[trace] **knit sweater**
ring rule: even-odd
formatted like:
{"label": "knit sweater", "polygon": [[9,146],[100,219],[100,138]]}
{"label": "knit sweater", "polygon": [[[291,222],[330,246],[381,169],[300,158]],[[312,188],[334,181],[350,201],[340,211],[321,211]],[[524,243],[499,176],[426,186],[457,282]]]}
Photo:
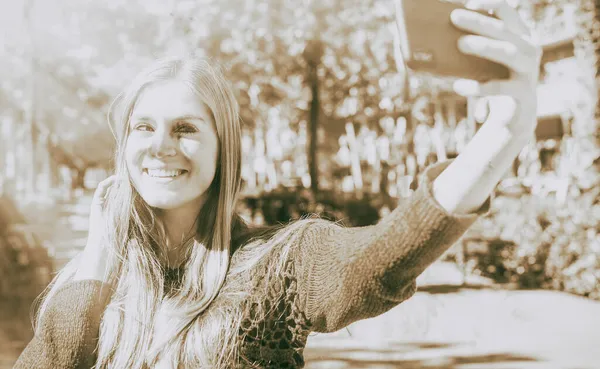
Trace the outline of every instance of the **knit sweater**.
{"label": "knit sweater", "polygon": [[[274,368],[295,368],[304,366],[303,353],[309,332],[334,332],[358,320],[378,316],[412,296],[416,290],[416,278],[462,236],[474,221],[489,210],[490,199],[476,212],[469,214],[449,214],[432,196],[432,182],[450,162],[431,165],[421,177],[419,188],[408,198],[401,200],[397,208],[375,225],[364,227],[344,227],[332,222],[317,222],[306,228],[290,247],[282,271],[268,278],[268,290],[245,302],[240,334],[243,338],[239,350],[245,361],[243,367]],[[71,282],[61,288],[51,300],[38,332],[22,353],[16,364],[15,369],[50,368],[90,368],[94,364],[101,316],[111,297],[100,281],[84,280]],[[241,287],[252,291],[265,276],[266,271],[258,265]],[[242,283],[236,280],[227,283]]]}

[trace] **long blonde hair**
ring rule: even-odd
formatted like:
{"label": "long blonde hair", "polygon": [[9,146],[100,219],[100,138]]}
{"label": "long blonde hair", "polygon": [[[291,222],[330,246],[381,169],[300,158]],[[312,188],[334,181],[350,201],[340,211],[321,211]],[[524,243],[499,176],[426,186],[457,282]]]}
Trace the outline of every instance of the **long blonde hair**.
{"label": "long blonde hair", "polygon": [[[256,241],[248,247],[246,253],[239,253],[240,266],[229,270],[232,256],[232,232],[243,224],[234,212],[241,183],[241,130],[237,104],[230,86],[219,69],[207,60],[194,58],[162,59],[138,75],[128,89],[116,98],[109,114],[109,120],[117,141],[115,164],[117,178],[125,178],[114,185],[106,204],[108,252],[111,256],[107,274],[114,291],[111,300],[102,317],[96,368],[199,367],[230,367],[235,360],[236,336],[238,332],[241,312],[239,306],[247,291],[222,289],[226,278],[239,278],[267,252],[269,244],[285,242],[289,243],[293,226],[281,232],[269,242]],[[165,243],[164,227],[149,206],[142,200],[129,179],[124,157],[130,117],[138,97],[145,87],[158,81],[174,79],[186,83],[210,109],[213,115],[219,140],[219,160],[214,180],[209,189],[207,199],[199,214],[197,234],[193,246],[189,248],[181,282],[176,293],[165,294],[165,271],[159,261],[158,254]],[[49,287],[37,315],[37,327],[50,300],[60,287],[72,279],[77,267],[77,259],[73,259],[58,273]],[[221,309],[206,311],[217,297],[224,302]]]}

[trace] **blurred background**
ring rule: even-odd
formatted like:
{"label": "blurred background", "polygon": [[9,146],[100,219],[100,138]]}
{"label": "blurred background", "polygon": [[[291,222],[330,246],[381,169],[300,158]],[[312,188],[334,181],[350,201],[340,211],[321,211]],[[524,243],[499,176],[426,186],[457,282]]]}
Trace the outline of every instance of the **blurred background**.
{"label": "blurred background", "polygon": [[[32,336],[29,307],[57,270],[85,246],[89,205],[95,186],[111,172],[114,142],[105,120],[109,103],[138,71],[159,56],[192,51],[224,64],[227,76],[234,84],[243,120],[244,188],[238,211],[253,224],[275,224],[315,212],[353,226],[373,224],[415,189],[417,176],[427,165],[457,156],[481,125],[473,102],[452,93],[450,80],[396,70],[393,47],[394,7],[392,0],[127,0],[23,0],[0,3],[0,298],[0,368],[9,368]],[[498,188],[491,211],[419,279],[420,290],[413,298],[380,317],[356,323],[337,333],[311,336],[306,350],[307,368],[600,368],[600,209],[599,162],[600,4],[592,0],[513,0],[545,48],[539,87],[539,110],[536,137],[522,152]]]}

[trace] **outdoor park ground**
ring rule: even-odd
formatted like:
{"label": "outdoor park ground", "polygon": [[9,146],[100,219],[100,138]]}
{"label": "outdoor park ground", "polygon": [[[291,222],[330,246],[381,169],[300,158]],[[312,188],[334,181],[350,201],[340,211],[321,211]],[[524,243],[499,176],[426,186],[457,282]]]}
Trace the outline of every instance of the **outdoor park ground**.
{"label": "outdoor park ground", "polygon": [[460,288],[460,274],[453,264],[437,262],[419,280],[420,290],[412,298],[383,315],[351,325],[349,329],[330,334],[311,337],[306,351],[307,369],[328,368],[481,369],[503,369],[507,368],[530,369],[583,369],[600,368],[600,303],[564,293],[551,291],[513,291],[498,289],[493,286],[475,282],[471,288]]}

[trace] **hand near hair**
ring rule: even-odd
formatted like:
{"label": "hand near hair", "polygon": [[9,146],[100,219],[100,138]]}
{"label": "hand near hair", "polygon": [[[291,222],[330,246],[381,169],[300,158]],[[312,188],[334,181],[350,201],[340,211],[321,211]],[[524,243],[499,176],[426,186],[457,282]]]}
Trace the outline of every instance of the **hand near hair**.
{"label": "hand near hair", "polygon": [[105,281],[106,268],[108,257],[108,253],[105,244],[105,226],[106,222],[105,215],[105,203],[108,192],[116,180],[114,175],[100,182],[93,196],[90,212],[88,238],[86,246],[80,256],[76,274],[74,280],[92,279]]}

